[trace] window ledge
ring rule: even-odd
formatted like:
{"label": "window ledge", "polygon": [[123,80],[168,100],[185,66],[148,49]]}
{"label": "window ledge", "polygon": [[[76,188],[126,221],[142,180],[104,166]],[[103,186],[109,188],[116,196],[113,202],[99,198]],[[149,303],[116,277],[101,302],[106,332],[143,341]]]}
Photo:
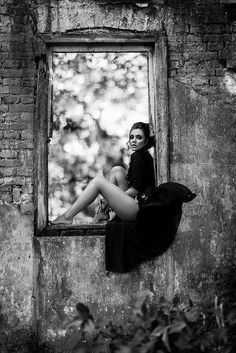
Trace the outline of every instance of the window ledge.
{"label": "window ledge", "polygon": [[71,236],[105,236],[106,230],[106,223],[102,223],[104,224],[94,224],[72,225],[49,225],[42,230],[38,236],[41,237],[50,237]]}

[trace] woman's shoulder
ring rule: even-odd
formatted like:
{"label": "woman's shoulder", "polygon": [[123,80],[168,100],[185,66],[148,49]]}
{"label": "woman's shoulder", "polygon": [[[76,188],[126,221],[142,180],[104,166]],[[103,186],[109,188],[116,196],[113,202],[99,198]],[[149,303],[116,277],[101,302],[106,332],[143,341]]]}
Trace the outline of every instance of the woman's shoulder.
{"label": "woman's shoulder", "polygon": [[148,150],[138,150],[131,154],[131,158],[132,160],[136,159],[140,159],[151,158],[152,160],[152,157]]}

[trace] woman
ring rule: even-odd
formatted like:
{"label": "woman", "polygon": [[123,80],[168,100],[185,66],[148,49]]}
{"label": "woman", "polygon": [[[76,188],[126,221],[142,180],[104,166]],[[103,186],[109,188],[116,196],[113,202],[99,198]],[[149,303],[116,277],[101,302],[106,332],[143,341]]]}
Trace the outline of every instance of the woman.
{"label": "woman", "polygon": [[[133,125],[130,131],[129,138],[129,143],[131,148],[134,153],[131,156],[130,164],[127,175],[125,169],[121,167],[114,167],[111,172],[109,180],[102,176],[95,177],[88,185],[77,200],[74,203],[66,212],[54,220],[49,223],[53,224],[72,224],[74,216],[94,201],[97,196],[101,194],[111,208],[121,220],[131,221],[135,220],[139,207],[155,187],[155,181],[153,163],[152,158],[147,149],[153,146],[153,137],[150,136],[149,125],[142,122],[138,122]],[[109,218],[104,210],[100,210],[102,215],[95,217],[94,221],[100,221]]]}

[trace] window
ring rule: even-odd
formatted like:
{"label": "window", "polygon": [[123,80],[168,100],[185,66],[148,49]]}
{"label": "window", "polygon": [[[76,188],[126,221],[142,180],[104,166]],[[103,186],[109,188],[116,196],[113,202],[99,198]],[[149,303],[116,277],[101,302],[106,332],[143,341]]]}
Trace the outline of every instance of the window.
{"label": "window", "polygon": [[[145,57],[147,65],[145,69],[148,74],[147,112],[145,118],[138,120],[148,121],[153,124],[156,135],[157,144],[155,154],[157,178],[157,183],[167,180],[169,171],[168,160],[168,116],[166,58],[165,36],[160,32],[153,35],[142,33],[138,34],[130,32],[120,31],[116,34],[104,30],[98,35],[92,36],[85,33],[77,38],[64,38],[46,41],[47,51],[47,57],[43,57],[39,60],[38,73],[36,114],[36,185],[37,189],[35,214],[37,235],[43,230],[49,232],[47,225],[49,212],[55,212],[54,204],[56,189],[55,180],[52,183],[52,176],[55,169],[51,162],[56,153],[56,149],[52,152],[49,146],[50,140],[55,145],[55,134],[52,141],[52,133],[56,123],[60,124],[60,119],[64,119],[63,128],[69,130],[77,129],[76,120],[72,115],[76,113],[71,109],[69,117],[66,111],[57,112],[56,116],[57,122],[53,117],[52,110],[55,99],[55,89],[53,94],[52,84],[53,80],[53,72],[62,58],[68,61],[72,59],[77,66],[79,60],[88,60],[93,65],[100,60],[106,60],[110,62],[112,58],[117,60],[130,61],[140,60],[141,63]],[[87,230],[95,227],[86,224],[86,217],[83,226],[77,227],[77,234],[87,234]],[[80,101],[81,106],[77,105],[77,109],[84,113],[83,106]],[[71,227],[67,227],[63,234],[71,233]],[[87,119],[87,123],[94,124],[94,119]],[[79,148],[77,137],[73,146]],[[67,150],[73,149],[71,143],[67,145]],[[100,113],[97,108],[95,115]],[[55,179],[61,180],[56,174]],[[133,121],[128,123],[128,129]],[[52,188],[54,193],[54,200],[52,194]],[[87,108],[86,114],[90,114]]]}

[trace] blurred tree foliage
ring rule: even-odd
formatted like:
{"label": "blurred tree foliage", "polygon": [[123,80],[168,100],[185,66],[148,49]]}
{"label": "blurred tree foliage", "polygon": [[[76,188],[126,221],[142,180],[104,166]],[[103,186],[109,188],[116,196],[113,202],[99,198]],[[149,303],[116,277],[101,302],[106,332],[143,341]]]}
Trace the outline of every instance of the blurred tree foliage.
{"label": "blurred tree foliage", "polygon": [[[129,130],[132,124],[137,121],[148,121],[147,56],[143,53],[53,53],[53,134],[49,148],[49,217],[53,219],[67,209],[75,200],[93,177],[100,173],[107,176],[111,168],[116,165],[122,165],[127,168],[129,156],[126,146]],[[76,216],[76,220],[83,223],[90,222],[94,214],[95,202],[85,210]]]}

